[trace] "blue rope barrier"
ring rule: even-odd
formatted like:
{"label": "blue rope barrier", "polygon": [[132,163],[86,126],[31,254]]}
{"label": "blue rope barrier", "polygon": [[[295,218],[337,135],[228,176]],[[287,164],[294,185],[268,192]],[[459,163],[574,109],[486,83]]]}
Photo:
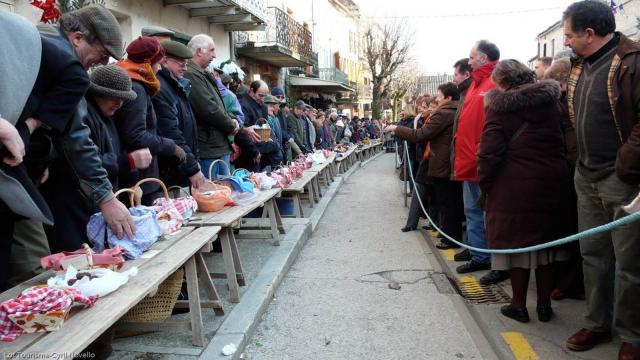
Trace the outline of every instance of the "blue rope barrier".
{"label": "blue rope barrier", "polygon": [[[448,240],[462,247],[475,251],[484,253],[505,254],[512,254],[536,251],[552,247],[566,244],[580,239],[586,237],[609,231],[614,228],[640,220],[640,212],[636,212],[609,223],[598,226],[578,233],[573,235],[545,243],[527,247],[514,249],[487,249],[470,246],[455,239],[442,231],[435,223],[429,215],[425,208],[416,186],[415,181],[411,181],[413,184],[414,192],[422,209],[427,217],[431,225],[435,229]],[[413,179],[413,170],[411,166],[411,162],[407,162],[411,179]],[[405,155],[408,160],[409,155],[405,140]]]}

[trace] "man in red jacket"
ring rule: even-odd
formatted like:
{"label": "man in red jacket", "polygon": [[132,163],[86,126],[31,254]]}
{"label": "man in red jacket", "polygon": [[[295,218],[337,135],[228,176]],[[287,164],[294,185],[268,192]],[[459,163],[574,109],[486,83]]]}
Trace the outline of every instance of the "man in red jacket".
{"label": "man in red jacket", "polygon": [[[496,45],[485,40],[481,40],[474,45],[470,52],[469,64],[473,69],[471,76],[473,80],[466,94],[458,119],[456,132],[454,136],[454,180],[463,182],[463,194],[464,208],[467,226],[467,244],[474,247],[487,248],[484,223],[484,211],[476,204],[481,194],[478,184],[476,155],[484,122],[484,97],[487,92],[494,88],[495,84],[491,80],[491,74],[500,57],[500,52]],[[490,254],[471,251],[471,260],[455,269],[459,274],[490,269],[491,265],[491,259]],[[493,284],[508,278],[508,273],[492,271],[479,280],[483,284]]]}

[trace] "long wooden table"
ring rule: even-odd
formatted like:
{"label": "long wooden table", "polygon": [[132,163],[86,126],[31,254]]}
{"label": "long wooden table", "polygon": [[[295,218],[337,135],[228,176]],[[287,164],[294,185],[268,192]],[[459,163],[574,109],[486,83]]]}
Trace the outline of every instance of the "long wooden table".
{"label": "long wooden table", "polygon": [[[223,314],[224,310],[201,253],[210,249],[211,244],[216,238],[221,227],[211,227],[199,229],[184,227],[178,233],[157,242],[138,259],[124,262],[123,271],[137,265],[139,270],[137,275],[129,279],[129,282],[114,292],[98,300],[93,307],[72,314],[59,331],[24,334],[12,342],[0,342],[0,352],[7,358],[14,356],[18,353],[35,358],[48,358],[44,354],[56,359],[80,352],[111,327],[124,315],[147,295],[155,293],[162,282],[180,268],[184,266],[187,280],[188,302],[191,319],[188,323],[174,322],[135,324],[126,324],[127,328],[134,328],[138,325],[155,330],[190,330],[193,335],[193,345],[204,346],[204,332],[201,307],[211,307],[219,314]],[[54,275],[54,271],[48,271],[0,294],[0,302],[17,297],[26,288],[45,283],[48,278]],[[198,279],[202,280],[209,299],[203,302],[200,298]]]}
{"label": "long wooden table", "polygon": [[336,164],[336,174],[345,173],[354,163],[353,158],[355,157],[354,153],[357,148],[356,146],[351,146],[346,152],[342,153],[338,153],[335,160]]}
{"label": "long wooden table", "polygon": [[[233,227],[247,215],[260,207],[264,207],[270,220],[271,236],[273,240],[273,245],[280,245],[279,235],[285,232],[281,217],[274,199],[280,196],[282,189],[275,188],[270,190],[256,191],[256,198],[252,199],[251,204],[236,206],[226,207],[217,212],[196,212],[187,226],[201,227],[218,226],[222,228],[220,232],[220,238],[226,274],[230,292],[230,301],[236,303],[240,301],[239,289],[239,285],[245,285],[245,279],[242,265],[233,231]],[[249,227],[243,227],[249,230],[254,229]]]}
{"label": "long wooden table", "polygon": [[316,201],[320,201],[316,194],[314,180],[319,173],[315,171],[310,171],[311,169],[304,170],[303,176],[296,180],[283,189],[283,195],[285,195],[292,198],[294,203],[294,215],[297,219],[304,216],[301,204],[301,194],[307,192],[311,208],[314,208]]}
{"label": "long wooden table", "polygon": [[334,180],[335,174],[335,165],[336,153],[332,151],[331,157],[327,158],[325,163],[315,165],[307,171],[317,172],[319,175],[315,180],[318,185],[318,191],[322,196],[319,186],[319,182],[321,179],[326,187]]}

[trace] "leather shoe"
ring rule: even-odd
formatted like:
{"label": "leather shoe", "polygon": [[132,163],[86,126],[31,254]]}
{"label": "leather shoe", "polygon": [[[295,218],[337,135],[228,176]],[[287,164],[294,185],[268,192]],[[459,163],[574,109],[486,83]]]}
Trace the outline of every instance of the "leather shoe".
{"label": "leather shoe", "polygon": [[596,332],[583,328],[568,339],[566,343],[566,347],[570,350],[575,351],[583,351],[590,350],[598,344],[606,342],[610,342],[612,339],[610,332]]}
{"label": "leather shoe", "polygon": [[640,360],[640,345],[635,345],[631,343],[627,342],[623,342],[621,346],[619,351],[618,360]]}
{"label": "leather shoe", "polygon": [[460,247],[460,246],[450,241],[446,240],[442,240],[439,242],[435,244],[436,248],[444,250],[449,249],[461,248]]}
{"label": "leather shoe", "polygon": [[461,262],[466,261],[470,261],[471,259],[471,255],[468,249],[466,249],[454,255],[454,261]]}
{"label": "leather shoe", "polygon": [[546,322],[550,321],[553,316],[553,311],[551,307],[552,306],[545,306],[541,307],[537,307],[536,309],[538,317],[538,320],[542,322]]}
{"label": "leather shoe", "polygon": [[493,270],[483,276],[479,279],[479,283],[482,285],[489,285],[496,284],[509,278],[510,277],[509,272],[505,271]]}
{"label": "leather shoe", "polygon": [[456,268],[456,272],[460,274],[468,273],[482,270],[486,270],[490,269],[491,265],[490,263],[479,263],[472,260]]}
{"label": "leather shoe", "polygon": [[416,228],[414,227],[410,227],[406,226],[402,228],[401,229],[402,232],[407,232],[416,230]]}
{"label": "leather shoe", "polygon": [[526,323],[530,321],[528,311],[526,307],[520,308],[516,308],[511,305],[512,304],[508,304],[501,307],[501,313],[505,316],[515,320],[519,322]]}

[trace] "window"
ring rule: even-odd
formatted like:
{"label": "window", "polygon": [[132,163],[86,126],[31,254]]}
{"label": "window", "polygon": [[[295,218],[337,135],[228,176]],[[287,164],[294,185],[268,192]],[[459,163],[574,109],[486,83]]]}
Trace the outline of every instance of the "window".
{"label": "window", "polygon": [[547,55],[547,45],[546,42],[543,46],[543,55],[541,56],[546,57]]}
{"label": "window", "polygon": [[552,39],[551,44],[551,56],[553,57],[555,54],[555,39]]}

